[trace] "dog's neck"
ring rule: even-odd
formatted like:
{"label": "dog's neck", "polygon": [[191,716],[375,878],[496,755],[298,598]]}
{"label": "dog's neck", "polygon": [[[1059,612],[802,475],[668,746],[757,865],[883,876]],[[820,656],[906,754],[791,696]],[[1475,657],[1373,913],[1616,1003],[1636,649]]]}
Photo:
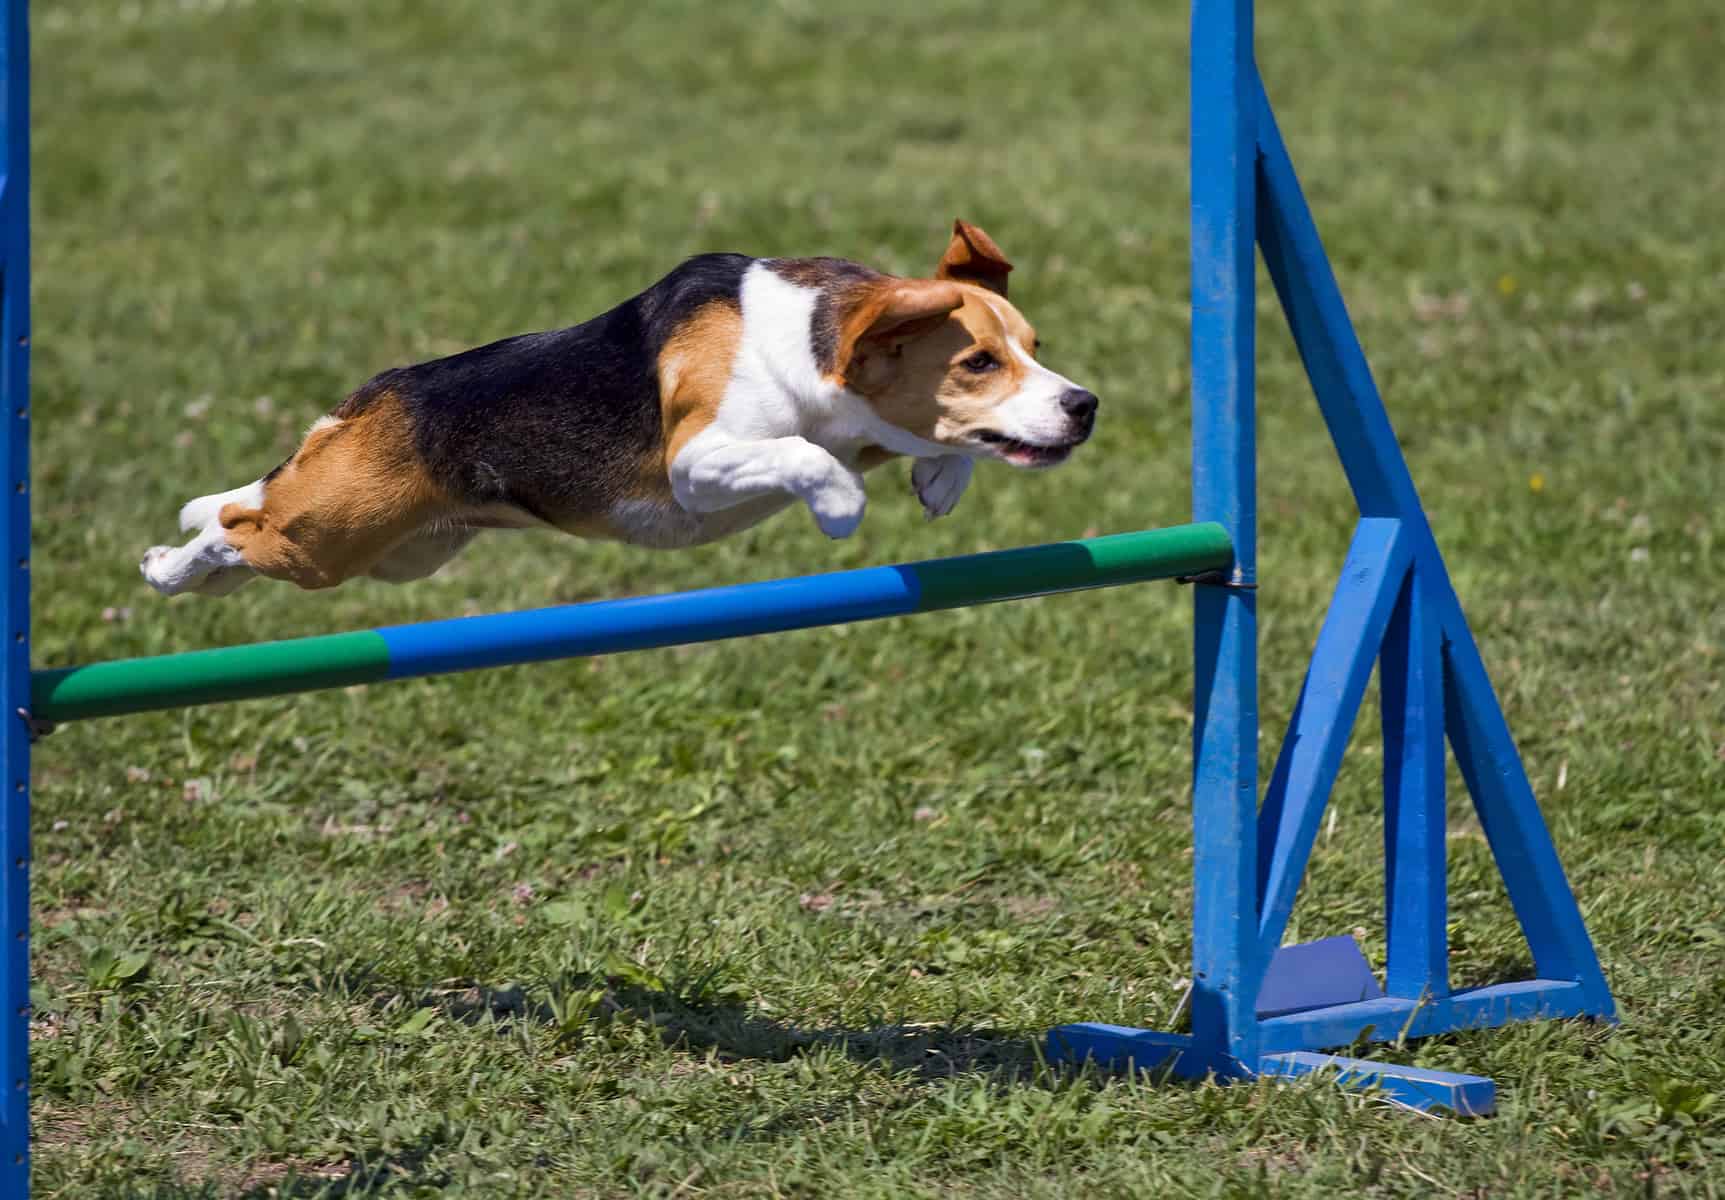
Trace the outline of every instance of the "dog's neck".
{"label": "dog's neck", "polygon": [[763,426],[758,436],[801,436],[842,457],[853,456],[866,446],[878,446],[895,453],[919,457],[952,452],[882,419],[866,398],[823,373],[815,353],[819,332],[815,327],[820,298],[818,289],[797,285],[758,265],[744,279],[741,296],[743,331],[729,389]]}

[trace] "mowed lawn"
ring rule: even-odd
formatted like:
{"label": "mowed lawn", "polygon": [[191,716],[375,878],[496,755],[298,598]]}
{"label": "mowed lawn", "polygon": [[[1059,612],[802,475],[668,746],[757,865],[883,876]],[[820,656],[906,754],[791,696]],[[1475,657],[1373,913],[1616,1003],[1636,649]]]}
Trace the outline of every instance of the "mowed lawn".
{"label": "mowed lawn", "polygon": [[[1265,3],[1258,56],[1356,320],[1619,1001],[1621,1027],[1553,1023],[1382,1048],[1393,1060],[1495,1076],[1503,1107],[1491,1120],[1428,1119],[1325,1086],[1199,1086],[1049,1071],[1035,1049],[1046,1027],[1073,1019],[1163,1026],[1190,970],[1190,595],[1165,584],[776,637],[72,726],[36,752],[33,1104],[40,1197],[608,1196],[1715,1195],[1725,1190],[1725,404],[1721,9],[1711,0]],[[554,0],[38,0],[35,5],[35,660],[54,665],[899,561],[1185,521],[1189,513],[1185,4],[1123,0],[570,4]],[[1013,293],[1046,339],[1045,359],[1104,397],[1098,436],[1063,469],[1030,475],[984,466],[953,517],[926,523],[898,463],[871,476],[871,511],[857,537],[829,543],[799,511],[716,547],[665,554],[530,535],[491,536],[431,581],[312,594],[259,584],[225,601],[160,600],[135,568],[186,498],[252,480],[348,390],[382,368],[592,316],[700,250],[843,255],[909,274],[930,270],[956,215],[982,223],[1017,262]],[[1355,513],[1266,287],[1260,376],[1264,759],[1272,759]],[[1353,932],[1382,964],[1378,709],[1369,701],[1289,937]],[[1450,816],[1454,977],[1462,985],[1525,975],[1531,965],[1459,782]]]}

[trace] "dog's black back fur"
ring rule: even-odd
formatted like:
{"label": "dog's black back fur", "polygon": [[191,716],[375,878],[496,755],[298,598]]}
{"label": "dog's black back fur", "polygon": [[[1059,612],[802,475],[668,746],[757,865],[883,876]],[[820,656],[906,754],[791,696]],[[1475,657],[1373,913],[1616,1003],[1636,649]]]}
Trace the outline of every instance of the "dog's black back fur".
{"label": "dog's black back fur", "polygon": [[512,337],[448,357],[383,372],[361,387],[333,414],[340,419],[357,415],[383,394],[398,396],[413,430],[416,445],[433,479],[456,499],[475,504],[506,502],[548,522],[555,516],[600,513],[638,488],[639,465],[663,436],[657,358],[667,342],[695,312],[713,301],[740,304],[741,281],[753,258],[738,254],[706,254],[687,260],[647,290],[587,322],[565,329]]}

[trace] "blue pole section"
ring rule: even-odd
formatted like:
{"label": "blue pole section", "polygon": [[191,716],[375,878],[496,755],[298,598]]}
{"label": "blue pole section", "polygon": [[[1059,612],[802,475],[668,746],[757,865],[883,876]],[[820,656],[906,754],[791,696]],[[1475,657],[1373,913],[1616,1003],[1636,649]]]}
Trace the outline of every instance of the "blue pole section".
{"label": "blue pole section", "polygon": [[388,648],[390,679],[520,663],[653,648],[906,614],[917,611],[920,593],[915,577],[901,568],[882,567],[669,594],[381,628],[378,632]]}
{"label": "blue pole section", "polygon": [[1210,524],[1173,527],[941,559],[578,605],[384,628],[377,631],[387,651],[387,679],[724,639],[972,605],[1225,569],[1232,559],[1224,530]]}
{"label": "blue pole section", "polygon": [[30,703],[29,588],[30,519],[28,486],[29,404],[29,144],[27,16],[25,0],[8,0],[0,36],[0,57],[4,70],[5,177],[0,186],[0,397],[0,421],[4,421],[4,455],[9,481],[4,519],[0,521],[0,562],[4,567],[4,645],[0,660],[5,712],[0,714],[0,754],[4,761],[4,795],[0,805],[0,936],[3,940],[3,978],[0,982],[0,1116],[0,1196],[22,1200],[29,1192],[28,1056],[29,1010],[29,729],[23,717]]}
{"label": "blue pole section", "polygon": [[1194,965],[1191,1013],[1194,1048],[1203,1067],[1223,1075],[1250,1074],[1257,1061],[1258,907],[1256,901],[1257,761],[1258,725],[1255,584],[1255,240],[1256,103],[1252,0],[1193,0],[1190,67],[1191,131],[1193,498],[1195,520],[1221,522],[1233,542],[1236,563],[1225,586],[1205,585],[1195,588]]}

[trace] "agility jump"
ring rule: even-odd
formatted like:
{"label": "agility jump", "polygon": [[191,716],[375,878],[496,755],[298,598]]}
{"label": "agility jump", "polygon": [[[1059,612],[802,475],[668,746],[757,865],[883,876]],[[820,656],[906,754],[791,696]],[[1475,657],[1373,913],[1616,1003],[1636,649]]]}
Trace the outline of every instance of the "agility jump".
{"label": "agility jump", "polygon": [[[4,1091],[0,1192],[22,1198],[28,1191],[29,759],[32,737],[50,723],[488,666],[726,638],[1178,576],[1195,590],[1194,955],[1189,1034],[1074,1023],[1049,1033],[1051,1059],[1233,1078],[1326,1072],[1413,1106],[1486,1113],[1495,1101],[1491,1080],[1314,1053],[1328,1047],[1555,1017],[1613,1018],[1613,1001],[1351,324],[1253,61],[1251,0],[1195,0],[1192,31],[1193,525],[951,559],[496,616],[478,617],[32,673],[29,660],[28,133],[25,3],[15,0],[4,25],[6,174],[0,214],[4,275],[0,352],[9,505],[3,525],[6,720],[0,726],[7,786],[0,826],[5,941],[0,1038]],[[1261,250],[1362,514],[1274,770],[1260,799],[1257,771],[1254,244]],[[1388,962],[1382,986],[1349,937],[1285,947],[1280,942],[1373,664],[1379,664],[1383,706]],[[1532,951],[1536,977],[1455,992],[1448,981],[1444,768],[1447,736]]]}

